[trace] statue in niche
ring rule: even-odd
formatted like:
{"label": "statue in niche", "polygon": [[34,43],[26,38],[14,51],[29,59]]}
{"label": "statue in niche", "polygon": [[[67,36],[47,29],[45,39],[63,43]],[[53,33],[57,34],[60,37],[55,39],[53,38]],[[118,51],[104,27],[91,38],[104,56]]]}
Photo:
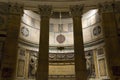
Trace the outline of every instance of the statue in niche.
{"label": "statue in niche", "polygon": [[32,56],[31,56],[29,64],[29,77],[34,78],[36,74],[37,66],[36,57]]}
{"label": "statue in niche", "polygon": [[87,51],[86,54],[86,62],[88,75],[90,77],[95,77],[95,67],[94,62],[93,55],[92,51]]}

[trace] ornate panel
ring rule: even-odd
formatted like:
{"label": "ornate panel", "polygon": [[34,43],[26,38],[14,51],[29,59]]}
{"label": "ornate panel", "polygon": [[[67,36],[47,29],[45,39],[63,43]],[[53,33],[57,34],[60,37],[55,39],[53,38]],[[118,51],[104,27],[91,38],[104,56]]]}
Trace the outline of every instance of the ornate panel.
{"label": "ornate panel", "polygon": [[58,65],[60,66],[56,65],[50,65],[49,68],[49,75],[75,75],[75,69],[74,71],[75,67],[74,65]]}
{"label": "ornate panel", "polygon": [[97,59],[98,67],[99,77],[104,78],[102,79],[107,78],[108,74],[107,69],[106,58],[105,57],[104,48],[102,47],[100,48],[98,48],[97,51]]}
{"label": "ornate panel", "polygon": [[18,61],[18,66],[17,73],[17,77],[24,77],[24,73],[25,63],[25,61],[20,59]]}
{"label": "ornate panel", "polygon": [[105,59],[103,58],[104,59],[99,59],[98,63],[99,61],[99,66],[100,76],[106,76],[107,75],[105,63]]}

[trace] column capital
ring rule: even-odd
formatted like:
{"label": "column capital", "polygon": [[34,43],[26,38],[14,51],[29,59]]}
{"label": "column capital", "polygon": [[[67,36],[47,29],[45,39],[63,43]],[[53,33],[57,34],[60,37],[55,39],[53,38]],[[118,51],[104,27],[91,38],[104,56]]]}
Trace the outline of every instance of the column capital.
{"label": "column capital", "polygon": [[102,13],[115,12],[120,12],[120,2],[114,2],[116,3],[110,2],[103,2],[105,3],[98,4],[99,11]]}
{"label": "column capital", "polygon": [[16,3],[0,3],[0,8],[1,6],[0,11],[0,13],[7,14],[11,14],[18,15],[23,14],[23,5]]}
{"label": "column capital", "polygon": [[75,17],[79,16],[79,18],[82,14],[82,10],[83,12],[84,5],[71,5],[70,8],[71,15],[74,17],[77,16]]}
{"label": "column capital", "polygon": [[40,16],[49,17],[51,16],[52,6],[48,5],[39,5],[39,8]]}
{"label": "column capital", "polygon": [[16,3],[9,3],[9,7],[8,7],[10,15],[11,14],[18,15],[23,14],[23,5]]}

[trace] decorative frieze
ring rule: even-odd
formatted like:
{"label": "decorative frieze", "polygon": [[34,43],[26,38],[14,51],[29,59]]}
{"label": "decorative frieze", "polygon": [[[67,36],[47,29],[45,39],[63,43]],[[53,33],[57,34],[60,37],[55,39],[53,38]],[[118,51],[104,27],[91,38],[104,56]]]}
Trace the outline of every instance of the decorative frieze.
{"label": "decorative frieze", "polygon": [[70,11],[72,16],[81,16],[82,14],[82,10],[83,12],[84,5],[71,5],[70,7]]}
{"label": "decorative frieze", "polygon": [[45,17],[50,17],[51,15],[52,6],[48,5],[39,5],[39,8],[40,16],[45,16],[43,17],[47,16]]}
{"label": "decorative frieze", "polygon": [[70,60],[74,60],[74,53],[65,53],[67,54],[63,53],[50,53],[49,56],[49,60],[52,61],[62,61],[65,60],[63,61]]}

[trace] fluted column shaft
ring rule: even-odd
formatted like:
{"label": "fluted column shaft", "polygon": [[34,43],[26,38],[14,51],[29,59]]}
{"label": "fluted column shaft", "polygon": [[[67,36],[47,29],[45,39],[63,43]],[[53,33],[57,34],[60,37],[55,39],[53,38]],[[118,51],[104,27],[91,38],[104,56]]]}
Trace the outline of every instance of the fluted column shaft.
{"label": "fluted column shaft", "polygon": [[13,4],[1,3],[0,6],[0,13],[2,16],[6,16],[6,20],[4,19],[5,20],[3,24],[5,24],[7,34],[6,36],[3,52],[2,67],[2,80],[6,80],[7,79],[11,80],[15,80],[17,75],[16,68],[17,70],[17,61],[18,45],[18,39],[20,28],[21,19],[23,12],[23,6],[18,4]]}
{"label": "fluted column shaft", "polygon": [[74,47],[75,61],[75,72],[76,80],[87,80],[86,63],[84,51],[83,37],[82,30],[82,25],[81,18],[83,7],[83,5],[77,5],[75,6],[71,6],[70,8],[73,20],[73,24],[74,34]]}
{"label": "fluted column shaft", "polygon": [[110,80],[117,80],[117,76],[118,77],[120,78],[120,53],[119,48],[120,50],[118,35],[117,26],[118,26],[116,22],[116,17],[115,17],[117,12],[117,8],[118,7],[114,8],[115,7],[113,3],[103,3],[99,5],[99,9],[101,17],[103,30],[104,35],[105,47],[106,57],[108,69],[108,73],[110,78]]}
{"label": "fluted column shaft", "polygon": [[48,72],[49,68],[48,70],[49,66],[49,62],[48,58],[49,52],[49,21],[51,13],[51,6],[43,5],[44,6],[39,6],[40,14],[41,17],[40,28],[41,26],[40,31],[40,37],[39,50],[38,65],[37,71],[37,75],[36,80],[48,80]]}

